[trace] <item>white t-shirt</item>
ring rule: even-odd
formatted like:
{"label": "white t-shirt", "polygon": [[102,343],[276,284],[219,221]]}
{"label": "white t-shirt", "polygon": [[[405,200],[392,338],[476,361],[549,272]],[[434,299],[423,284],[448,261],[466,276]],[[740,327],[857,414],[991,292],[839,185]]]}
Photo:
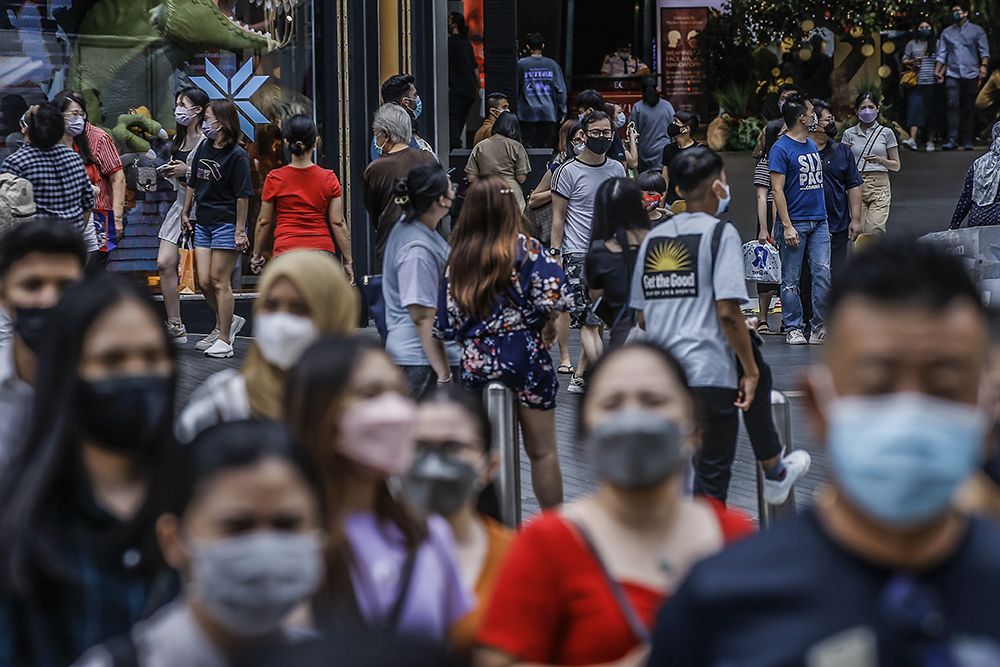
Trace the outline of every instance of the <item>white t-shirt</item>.
{"label": "white t-shirt", "polygon": [[713,272],[712,237],[719,220],[705,213],[681,213],[655,226],[642,243],[633,277],[630,306],[645,313],[647,339],[667,348],[682,364],[693,387],[737,388],[735,355],[729,346],[718,321],[716,301],[733,299],[744,302],[749,299],[744,278],[741,239],[734,226],[727,224],[722,230]]}
{"label": "white t-shirt", "polygon": [[858,169],[861,173],[880,172],[889,172],[886,166],[865,160],[864,156],[869,154],[881,157],[887,158],[889,149],[898,147],[898,143],[895,133],[889,128],[876,122],[869,130],[863,130],[860,124],[856,125],[845,130],[841,142],[851,148]]}
{"label": "white t-shirt", "polygon": [[564,234],[561,250],[563,254],[584,254],[588,252],[590,245],[595,196],[598,189],[607,179],[626,176],[622,163],[606,158],[601,165],[589,165],[575,158],[566,161],[558,167],[552,178],[551,191],[567,201],[565,217]]}

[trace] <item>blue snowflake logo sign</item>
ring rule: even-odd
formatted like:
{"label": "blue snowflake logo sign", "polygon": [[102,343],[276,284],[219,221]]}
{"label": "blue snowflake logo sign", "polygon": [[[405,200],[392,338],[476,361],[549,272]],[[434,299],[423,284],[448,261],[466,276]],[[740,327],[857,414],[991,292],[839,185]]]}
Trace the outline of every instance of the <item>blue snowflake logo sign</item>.
{"label": "blue snowflake logo sign", "polygon": [[252,76],[253,68],[252,59],[248,59],[239,69],[232,78],[228,79],[216,66],[206,59],[205,66],[207,77],[197,76],[190,77],[192,82],[204,91],[212,100],[229,99],[237,106],[241,129],[250,141],[254,141],[256,123],[267,124],[271,122],[250,101],[250,97],[268,80],[268,76]]}

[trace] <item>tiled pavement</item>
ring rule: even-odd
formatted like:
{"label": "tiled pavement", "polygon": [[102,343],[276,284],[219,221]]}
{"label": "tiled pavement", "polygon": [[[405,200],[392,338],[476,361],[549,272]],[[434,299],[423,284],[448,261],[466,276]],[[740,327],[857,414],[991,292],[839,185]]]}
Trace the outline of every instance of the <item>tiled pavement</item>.
{"label": "tiled pavement", "polygon": [[[764,353],[772,366],[776,389],[789,395],[792,409],[793,439],[796,448],[805,448],[813,457],[812,468],[800,486],[797,501],[800,506],[810,502],[816,489],[826,479],[826,460],[806,425],[803,403],[797,392],[797,384],[806,366],[817,357],[817,349],[807,346],[794,348],[785,345],[781,337],[771,336],[765,346]],[[560,459],[563,473],[566,499],[571,500],[591,491],[596,483],[596,476],[584,450],[576,438],[576,413],[579,397],[565,391],[569,376],[561,376],[562,389],[558,398],[556,417]],[[198,337],[191,336],[189,343],[180,350],[179,404],[185,404],[193,391],[212,373],[239,365],[251,342],[249,338],[238,337],[235,346],[236,355],[233,359],[221,360],[207,358],[193,348]],[[757,516],[755,469],[753,454],[745,434],[741,429],[736,461],[730,491],[730,504],[746,511],[753,517]],[[530,473],[526,457],[522,455],[522,501],[525,518],[536,512],[538,507],[530,486]],[[573,360],[578,356],[578,338],[574,332],[571,342]],[[372,330],[364,330],[362,335],[375,335]]]}

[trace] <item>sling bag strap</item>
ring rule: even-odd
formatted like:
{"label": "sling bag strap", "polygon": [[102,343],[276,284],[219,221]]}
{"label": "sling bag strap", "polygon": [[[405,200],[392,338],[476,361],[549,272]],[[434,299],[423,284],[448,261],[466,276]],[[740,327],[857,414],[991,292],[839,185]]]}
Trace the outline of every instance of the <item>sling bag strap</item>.
{"label": "sling bag strap", "polygon": [[415,550],[408,554],[401,573],[399,590],[395,601],[388,614],[381,624],[382,628],[391,633],[395,633],[398,627],[406,603],[408,599],[411,586],[417,558],[417,551]]}
{"label": "sling bag strap", "polygon": [[860,173],[864,171],[862,165],[865,155],[869,154],[869,151],[873,148],[874,144],[882,134],[882,133],[885,128],[880,123],[876,122],[871,135],[866,142],[865,147],[862,152],[860,157],[857,161],[856,166]]}
{"label": "sling bag strap", "polygon": [[569,520],[571,524],[576,530],[588,550],[594,559],[619,608],[626,620],[633,634],[641,643],[646,644],[650,643],[651,639],[648,628],[643,624],[621,585],[617,580],[612,577],[605,563],[599,554],[588,532],[583,525],[576,521]]}

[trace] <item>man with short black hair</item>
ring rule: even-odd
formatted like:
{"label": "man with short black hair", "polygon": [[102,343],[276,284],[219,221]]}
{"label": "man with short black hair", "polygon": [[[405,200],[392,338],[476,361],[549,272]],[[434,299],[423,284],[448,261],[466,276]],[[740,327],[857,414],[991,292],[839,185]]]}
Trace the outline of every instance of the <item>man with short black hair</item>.
{"label": "man with short black hair", "polygon": [[[782,314],[787,343],[791,345],[821,344],[825,341],[824,323],[825,303],[830,287],[830,236],[824,192],[823,163],[816,145],[809,137],[809,133],[818,129],[819,122],[811,101],[799,96],[792,96],[783,104],[783,115],[787,131],[772,147],[768,158],[777,222],[774,234],[779,246],[782,268],[781,294]],[[800,280],[804,258],[808,254],[813,306],[810,336],[805,337],[800,288]]]}
{"label": "man with short black hair", "polygon": [[966,150],[972,150],[975,133],[975,102],[979,84],[987,78],[990,58],[989,40],[983,28],[969,21],[969,3],[965,0],[951,3],[951,18],[953,23],[942,31],[937,42],[936,69],[935,73],[938,83],[945,83],[947,98],[948,141],[942,145],[942,150],[953,150],[961,146]]}
{"label": "man with short black hair", "polygon": [[599,187],[608,179],[626,176],[622,165],[608,156],[615,133],[608,115],[602,111],[593,111],[585,117],[582,124],[586,139],[584,151],[578,156],[562,163],[553,174],[551,187],[552,195],[552,223],[550,255],[560,258],[573,292],[574,304],[571,313],[560,315],[558,326],[581,329],[581,351],[574,375],[567,390],[571,393],[583,393],[585,385],[584,375],[589,364],[595,363],[604,349],[600,331],[601,321],[590,307],[589,291],[584,278],[584,264],[590,245],[595,196]]}
{"label": "man with short black hair", "polygon": [[526,148],[551,148],[554,142],[557,122],[567,114],[567,88],[562,69],[556,61],[543,55],[544,39],[540,33],[530,33],[527,38],[530,55],[519,59],[517,66],[518,96],[518,104],[517,111]]}
{"label": "man with short black hair", "polygon": [[[619,106],[606,103],[602,95],[594,89],[587,89],[579,93],[575,101],[578,113],[578,118],[582,122],[585,117],[595,112],[602,112],[607,114],[611,120],[613,130],[618,130],[626,125],[626,118],[623,111]],[[623,168],[627,167],[627,156],[625,146],[619,134],[615,131],[612,140],[612,145],[608,153],[608,157],[621,163]]]}
{"label": "man with short black hair", "polygon": [[[415,84],[415,78],[410,74],[395,74],[386,79],[383,83],[380,90],[383,103],[394,103],[406,110],[411,119],[411,136],[409,142],[410,146],[430,153],[436,159],[431,145],[417,133],[417,120],[422,116],[423,104]],[[373,162],[381,156],[376,147],[374,136],[370,149],[370,157]]]}
{"label": "man with short black hair", "polygon": [[72,228],[56,219],[23,222],[0,239],[0,309],[13,320],[14,337],[0,342],[0,470],[4,467],[20,443],[34,394],[33,387],[38,354],[49,329],[59,324],[48,319],[63,290],[70,284],[82,278],[88,252],[81,236]]}
{"label": "man with short black hair", "polygon": [[486,116],[483,123],[474,135],[473,147],[477,144],[491,136],[493,125],[497,118],[503,113],[509,111],[510,107],[509,99],[505,94],[498,92],[493,92],[487,97],[486,104]]}
{"label": "man with short black hair", "polygon": [[806,405],[817,432],[824,433],[833,486],[811,508],[698,564],[668,599],[655,624],[649,666],[691,667],[713,665],[1000,665],[1000,529],[989,519],[957,511],[953,497],[984,461],[989,415],[983,387],[988,348],[987,321],[977,288],[958,259],[926,243],[889,236],[852,259],[831,292],[826,353],[808,375]]}
{"label": "man with short black hair", "polygon": [[36,106],[27,118],[28,144],[6,158],[0,167],[0,173],[9,173],[23,178],[31,183],[36,207],[36,218],[51,218],[73,226],[93,251],[98,248],[93,228],[89,223],[90,212],[95,206],[94,191],[86,172],[82,158],[71,149],[60,143],[64,132],[64,120],[61,112],[56,105],[49,101]]}

